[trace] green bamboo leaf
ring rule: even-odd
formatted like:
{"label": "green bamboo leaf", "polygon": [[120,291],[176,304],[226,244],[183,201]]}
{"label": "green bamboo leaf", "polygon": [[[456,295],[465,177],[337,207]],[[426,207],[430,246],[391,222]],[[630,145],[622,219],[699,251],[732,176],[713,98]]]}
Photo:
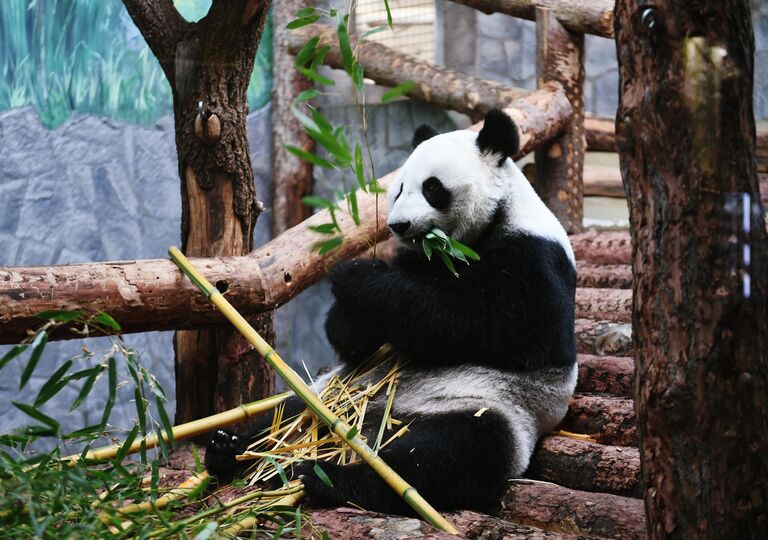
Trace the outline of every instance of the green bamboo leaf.
{"label": "green bamboo leaf", "polygon": [[365,39],[370,36],[388,29],[388,25],[382,25],[375,27],[361,34],[360,39]]}
{"label": "green bamboo leaf", "polygon": [[77,397],[73,402],[69,409],[70,413],[71,412],[78,408],[89,394],[97,378],[106,368],[102,365],[98,365],[88,370],[84,370],[80,373],[90,372]]}
{"label": "green bamboo leaf", "polygon": [[297,18],[307,17],[315,14],[316,8],[312,7],[304,7],[306,8],[299,9],[295,14]]}
{"label": "green bamboo leaf", "polygon": [[[330,45],[324,45],[317,50],[315,55],[310,65],[310,71],[317,72],[317,69],[323,64],[326,57],[329,53],[331,49]],[[331,86],[335,84],[335,82],[331,81]]]}
{"label": "green bamboo leaf", "polygon": [[[315,107],[309,106],[311,117],[315,124],[319,129],[322,133],[327,134],[335,141],[337,141],[337,136],[332,125]],[[308,127],[313,127],[311,126],[305,126]]]}
{"label": "green bamboo leaf", "polygon": [[85,437],[90,437],[94,435],[98,434],[102,432],[100,425],[99,424],[88,426],[64,435],[63,438],[68,439],[79,439]]}
{"label": "green bamboo leaf", "polygon": [[480,255],[471,248],[454,239],[450,239],[449,241],[452,247],[460,252],[464,255],[469,259],[476,261],[480,260]]}
{"label": "green bamboo leaf", "polygon": [[325,241],[317,242],[312,245],[312,249],[323,255],[342,245],[343,241],[343,236],[339,236]]}
{"label": "green bamboo leaf", "polygon": [[381,98],[381,103],[386,103],[404,95],[413,90],[416,86],[415,81],[407,80],[392,88],[383,94]]}
{"label": "green bamboo leaf", "polygon": [[43,413],[38,409],[27,404],[12,401],[12,403],[15,407],[34,419],[46,425],[55,431],[58,431],[60,424],[53,418]]}
{"label": "green bamboo leaf", "polygon": [[353,75],[355,61],[351,46],[347,24],[345,18],[340,18],[337,27],[337,34],[340,52],[342,59],[342,65],[346,72],[351,76]]}
{"label": "green bamboo leaf", "polygon": [[56,370],[41,388],[34,401],[34,407],[39,407],[48,401],[55,395],[69,382],[69,378],[64,376],[73,364],[73,360],[69,360]]}
{"label": "green bamboo leaf", "polygon": [[314,70],[301,67],[297,70],[308,79],[319,84],[326,86],[333,86],[336,84],[333,80],[323,76],[318,73]]}
{"label": "green bamboo leaf", "polygon": [[204,471],[197,448],[196,444],[192,444],[191,446],[194,459],[195,463],[195,468],[197,473],[201,473]]}
{"label": "green bamboo leaf", "polygon": [[172,424],[164,407],[162,400],[158,396],[156,399],[156,404],[163,428],[166,432],[168,439],[169,445],[173,446],[174,442],[173,435],[173,428]]}
{"label": "green bamboo leaf", "polygon": [[[159,460],[155,459],[152,461],[151,468],[150,495],[150,499],[152,502],[156,501],[158,495],[159,483],[160,476],[159,475]],[[160,438],[161,444],[162,442],[162,438]]]}
{"label": "green bamboo leaf", "polygon": [[298,157],[303,160],[319,166],[325,168],[331,169],[336,168],[331,162],[313,154],[305,151],[297,147],[290,145],[285,145],[285,149],[290,153]]}
{"label": "green bamboo leaf", "polygon": [[347,440],[352,440],[359,432],[359,428],[356,426],[352,426],[345,436]]}
{"label": "green bamboo leaf", "polygon": [[313,15],[311,16],[301,17],[294,20],[288,23],[286,27],[291,30],[299,28],[312,24],[321,18],[319,15]]}
{"label": "green bamboo leaf", "polygon": [[278,462],[273,458],[269,456],[265,456],[265,460],[273,466],[274,466],[284,486],[288,484],[288,479],[284,469],[279,462]]}
{"label": "green bamboo leaf", "polygon": [[135,425],[128,434],[124,442],[119,449],[116,454],[114,460],[119,463],[128,455],[129,451],[139,432],[139,426]]}
{"label": "green bamboo leaf", "polygon": [[355,65],[355,70],[353,76],[353,82],[358,93],[362,93],[364,90],[364,69],[363,65],[358,62]]}
{"label": "green bamboo leaf", "polygon": [[346,197],[349,205],[349,210],[355,225],[360,225],[360,221],[356,191],[351,191],[353,192],[348,193]]}
{"label": "green bamboo leaf", "polygon": [[94,318],[95,322],[107,327],[111,328],[117,332],[120,332],[121,328],[120,326],[111,316],[104,312],[99,312]]}
{"label": "green bamboo leaf", "polygon": [[23,371],[21,376],[19,389],[22,389],[27,383],[36,369],[43,351],[47,342],[48,337],[46,331],[40,331],[35,337],[31,345],[32,349],[33,349],[28,362]]}
{"label": "green bamboo leaf", "polygon": [[390,29],[393,29],[393,20],[388,0],[384,0],[384,3],[387,15],[387,19],[388,25]]}
{"label": "green bamboo leaf", "polygon": [[364,172],[364,167],[361,148],[359,144],[356,144],[354,153],[355,161],[355,173],[357,178],[358,184],[363,191],[366,191],[366,186]]}
{"label": "green bamboo leaf", "polygon": [[306,196],[302,198],[302,203],[308,206],[315,208],[332,210],[337,208],[337,204],[333,202],[323,198],[315,196]]}
{"label": "green bamboo leaf", "polygon": [[[327,487],[332,488],[333,484],[326,472],[324,471],[318,463],[313,466],[313,470],[318,477]],[[349,440],[349,435],[347,437]]]}
{"label": "green bamboo leaf", "polygon": [[317,226],[313,225],[308,226],[309,229],[315,232],[322,234],[334,234],[337,230],[337,226],[332,223],[325,223]]}
{"label": "green bamboo leaf", "polygon": [[83,313],[82,310],[49,310],[40,312],[35,315],[36,318],[47,320],[52,320],[58,322],[70,322],[81,317]]}
{"label": "green bamboo leaf", "polygon": [[116,400],[117,384],[117,380],[116,363],[114,357],[110,357],[108,360],[108,398],[103,411],[100,425],[102,430],[105,430],[110,416]]}
{"label": "green bamboo leaf", "polygon": [[295,65],[297,67],[304,67],[310,60],[316,52],[316,47],[319,42],[320,37],[314,37],[307,41],[297,55],[296,54]]}
{"label": "green bamboo leaf", "polygon": [[297,98],[295,99],[294,103],[298,103],[306,101],[314,98],[320,95],[320,91],[313,89],[309,89],[301,92]]}
{"label": "green bamboo leaf", "polygon": [[429,261],[430,259],[431,261],[432,252],[432,248],[429,243],[429,242],[426,238],[422,238],[422,246],[424,253]]}
{"label": "green bamboo leaf", "polygon": [[147,434],[146,425],[146,403],[143,397],[139,388],[135,388],[134,395],[135,405],[137,413],[138,424],[140,428],[141,433],[145,435]]}
{"label": "green bamboo leaf", "polygon": [[28,344],[19,344],[11,348],[0,360],[0,370],[14,358],[21,354],[28,348]]}
{"label": "green bamboo leaf", "polygon": [[459,277],[458,273],[457,273],[453,264],[449,257],[442,251],[437,251],[438,256],[439,256],[445,265],[454,275],[454,276]]}

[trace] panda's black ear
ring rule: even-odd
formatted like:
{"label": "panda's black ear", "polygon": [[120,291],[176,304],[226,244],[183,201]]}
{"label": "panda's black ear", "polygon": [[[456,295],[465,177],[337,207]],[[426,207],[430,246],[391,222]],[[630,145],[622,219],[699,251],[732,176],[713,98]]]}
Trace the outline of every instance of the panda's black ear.
{"label": "panda's black ear", "polygon": [[415,131],[412,140],[412,148],[415,149],[418,145],[440,133],[432,126],[425,124],[421,124]]}
{"label": "panda's black ear", "polygon": [[485,118],[483,127],[479,133],[476,143],[481,154],[493,154],[499,156],[499,167],[503,164],[506,158],[512,158],[518,153],[520,144],[518,131],[517,127],[511,118],[505,113],[498,109],[492,109],[487,114]]}

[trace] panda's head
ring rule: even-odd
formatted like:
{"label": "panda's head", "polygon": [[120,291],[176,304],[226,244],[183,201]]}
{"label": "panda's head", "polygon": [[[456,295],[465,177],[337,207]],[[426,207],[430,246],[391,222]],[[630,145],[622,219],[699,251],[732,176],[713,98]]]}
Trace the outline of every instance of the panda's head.
{"label": "panda's head", "polygon": [[429,126],[422,126],[416,130],[413,141],[414,151],[402,167],[398,176],[388,189],[388,225],[403,244],[414,247],[420,244],[420,240],[433,228],[438,227],[462,243],[472,243],[492,220],[496,210],[509,192],[510,168],[515,166],[511,159],[519,151],[519,139],[516,126],[506,114],[498,110],[492,110],[487,114],[483,127],[479,133],[463,130],[442,134],[438,134]]}

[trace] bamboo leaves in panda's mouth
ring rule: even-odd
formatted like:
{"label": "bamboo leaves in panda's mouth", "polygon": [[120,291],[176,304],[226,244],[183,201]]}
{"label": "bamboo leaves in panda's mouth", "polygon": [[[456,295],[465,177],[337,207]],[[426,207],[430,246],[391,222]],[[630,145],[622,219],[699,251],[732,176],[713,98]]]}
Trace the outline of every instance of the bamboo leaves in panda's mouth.
{"label": "bamboo leaves in panda's mouth", "polygon": [[435,252],[451,273],[453,273],[458,279],[459,275],[451,259],[455,258],[469,265],[469,260],[478,261],[480,258],[479,254],[469,247],[450,237],[439,228],[433,228],[422,240],[422,248],[424,253],[429,261]]}

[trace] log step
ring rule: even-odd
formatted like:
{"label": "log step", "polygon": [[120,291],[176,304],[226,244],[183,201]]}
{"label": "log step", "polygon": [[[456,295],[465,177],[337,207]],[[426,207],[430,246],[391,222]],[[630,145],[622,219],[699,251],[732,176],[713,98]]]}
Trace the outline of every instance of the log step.
{"label": "log step", "polygon": [[589,435],[601,444],[621,446],[638,446],[637,426],[633,400],[626,398],[604,396],[582,395],[576,394],[571,399],[568,411],[565,418],[561,424],[561,429],[571,432]]}
{"label": "log step", "polygon": [[594,493],[574,490],[556,485],[523,480],[512,480],[502,503],[501,517],[508,521],[538,527],[549,531],[625,540],[638,540],[646,538],[643,500],[604,493]]}
{"label": "log step", "polygon": [[637,498],[641,497],[639,452],[637,448],[606,445],[576,440],[566,437],[552,435],[544,438],[539,442],[525,477],[552,482],[568,488],[594,492],[602,492]]}
{"label": "log step", "polygon": [[631,322],[632,296],[632,289],[594,288],[576,288],[576,317],[581,318],[601,320],[607,320],[615,322]]}
{"label": "log step", "polygon": [[632,285],[632,269],[630,265],[618,264],[599,264],[591,263],[581,260],[576,260],[577,274],[577,286],[584,288],[602,288],[631,289]]}
{"label": "log step", "polygon": [[631,264],[631,243],[629,231],[589,231],[570,236],[576,259],[595,264],[614,264],[627,265]]}
{"label": "log step", "polygon": [[603,356],[580,354],[577,358],[579,373],[576,391],[580,393],[599,394],[606,394],[611,396],[632,398],[634,390],[634,359],[629,357]]}
{"label": "log step", "polygon": [[611,321],[577,318],[575,322],[575,331],[577,352],[581,354],[599,355],[630,356],[634,355],[634,348],[632,337],[631,324]]}

